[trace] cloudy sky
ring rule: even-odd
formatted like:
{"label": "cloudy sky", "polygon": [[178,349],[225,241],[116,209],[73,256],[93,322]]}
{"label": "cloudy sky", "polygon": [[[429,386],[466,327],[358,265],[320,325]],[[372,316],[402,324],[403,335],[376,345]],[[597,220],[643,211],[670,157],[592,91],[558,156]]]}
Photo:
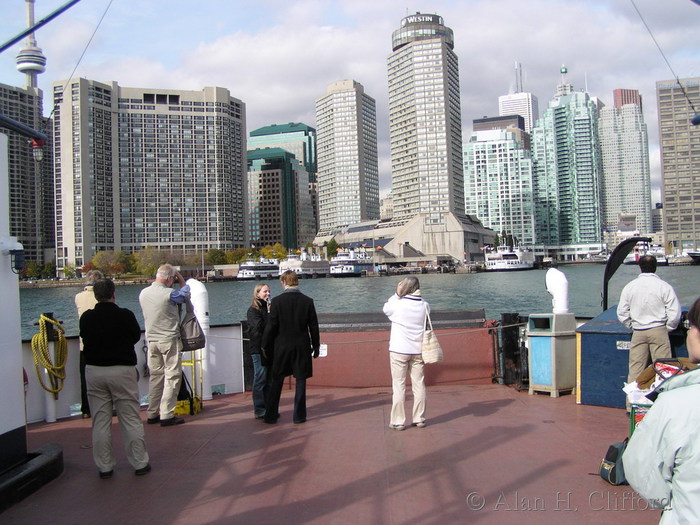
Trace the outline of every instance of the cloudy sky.
{"label": "cloudy sky", "polygon": [[[74,75],[100,81],[117,81],[121,86],[183,89],[222,86],[246,103],[248,131],[272,123],[301,122],[315,126],[314,102],[332,81],[354,78],[377,103],[381,186],[383,194],[390,188],[390,173],[386,60],[391,50],[391,35],[405,16],[418,12],[440,14],[455,33],[455,51],[459,58],[463,128],[468,138],[474,118],[498,115],[497,99],[514,87],[514,62],[522,63],[525,89],[538,96],[541,112],[551,98],[560,79],[559,68],[565,63],[575,89],[586,89],[610,106],[615,88],[638,89],[643,96],[645,117],[649,130],[654,200],[658,199],[659,178],[658,125],[655,100],[655,81],[674,78],[630,0],[429,0],[408,2],[391,0],[110,0],[83,0],[37,32],[36,38],[48,60],[46,72],[40,76],[40,87],[48,94],[54,81],[68,79],[107,7],[106,14]],[[700,76],[700,6],[690,0],[633,0],[679,78]],[[7,42],[26,27],[24,0],[1,0],[0,41]],[[25,78],[14,69],[18,44],[0,55],[0,83],[22,86]],[[36,0],[36,19],[41,19],[68,0]]]}

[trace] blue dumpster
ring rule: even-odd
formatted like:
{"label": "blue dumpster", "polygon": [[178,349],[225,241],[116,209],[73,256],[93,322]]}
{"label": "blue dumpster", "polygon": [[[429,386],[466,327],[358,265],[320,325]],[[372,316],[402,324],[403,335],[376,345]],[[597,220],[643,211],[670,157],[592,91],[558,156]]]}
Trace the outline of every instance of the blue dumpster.
{"label": "blue dumpster", "polygon": [[569,313],[563,314],[548,313],[550,314],[531,314],[528,319],[527,333],[529,348],[529,394],[532,395],[536,392],[549,392],[551,397],[558,397],[562,391],[572,391],[576,384],[576,321],[574,315]]}
{"label": "blue dumpster", "polygon": [[[627,380],[629,356],[632,331],[617,321],[616,305],[578,328],[578,368],[577,402],[583,404],[619,408],[625,408],[625,395],[622,389]],[[676,329],[670,336],[673,357],[687,357],[684,329]]]}

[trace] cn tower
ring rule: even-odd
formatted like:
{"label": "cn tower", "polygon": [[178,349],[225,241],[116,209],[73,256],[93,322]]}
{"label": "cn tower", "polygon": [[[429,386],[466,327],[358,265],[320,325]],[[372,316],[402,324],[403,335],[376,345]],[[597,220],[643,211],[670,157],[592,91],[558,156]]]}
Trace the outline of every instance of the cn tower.
{"label": "cn tower", "polygon": [[[33,32],[27,36],[26,45],[19,52],[16,59],[17,63],[17,70],[26,75],[26,87],[37,88],[37,75],[45,71],[46,59],[41,50],[37,45]],[[34,25],[34,6],[35,0],[25,0],[26,5],[27,27],[29,28]]]}

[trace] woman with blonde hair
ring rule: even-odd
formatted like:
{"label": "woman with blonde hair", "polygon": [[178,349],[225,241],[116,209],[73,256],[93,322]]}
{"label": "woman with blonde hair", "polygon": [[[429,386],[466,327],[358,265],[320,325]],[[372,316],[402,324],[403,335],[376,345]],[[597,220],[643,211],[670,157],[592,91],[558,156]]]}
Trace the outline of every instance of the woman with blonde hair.
{"label": "woman with blonde hair", "polygon": [[249,343],[249,348],[254,368],[254,376],[252,390],[252,395],[255,419],[262,419],[265,414],[265,402],[268,386],[268,359],[261,349],[262,336],[266,326],[269,312],[270,287],[266,284],[262,283],[255,286],[252,296],[252,303],[247,312]]}
{"label": "woman with blonde hair", "polygon": [[405,395],[406,375],[410,374],[413,397],[412,425],[421,428],[425,427],[425,404],[426,394],[424,382],[424,364],[421,354],[421,346],[427,314],[430,310],[429,304],[422,299],[418,277],[408,276],[398,283],[396,293],[384,304],[383,311],[391,321],[391,328],[389,348],[392,379],[392,406],[389,427],[394,430],[405,430]]}

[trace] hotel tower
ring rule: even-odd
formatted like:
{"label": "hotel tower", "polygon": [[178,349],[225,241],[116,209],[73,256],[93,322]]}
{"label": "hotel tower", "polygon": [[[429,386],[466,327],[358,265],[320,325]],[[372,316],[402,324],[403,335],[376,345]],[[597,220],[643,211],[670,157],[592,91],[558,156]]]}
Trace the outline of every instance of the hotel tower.
{"label": "hotel tower", "polygon": [[438,15],[417,13],[402,19],[400,28],[392,33],[392,52],[388,58],[390,138],[392,170],[392,193],[395,218],[411,216],[425,212],[427,224],[443,223],[445,212],[464,213],[464,189],[458,60],[453,50],[454,44],[453,32]]}

